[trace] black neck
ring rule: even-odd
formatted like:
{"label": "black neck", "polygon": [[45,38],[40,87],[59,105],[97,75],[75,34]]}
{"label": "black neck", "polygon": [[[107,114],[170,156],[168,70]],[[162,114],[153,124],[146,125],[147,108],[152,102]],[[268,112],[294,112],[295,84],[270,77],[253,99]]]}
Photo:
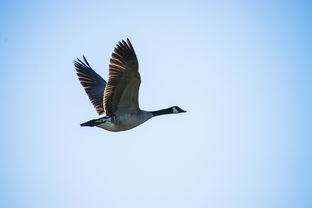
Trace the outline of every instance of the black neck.
{"label": "black neck", "polygon": [[173,109],[171,108],[166,108],[168,109],[164,109],[155,111],[151,111],[149,112],[153,114],[153,116],[157,116],[167,114],[172,114],[173,113]]}

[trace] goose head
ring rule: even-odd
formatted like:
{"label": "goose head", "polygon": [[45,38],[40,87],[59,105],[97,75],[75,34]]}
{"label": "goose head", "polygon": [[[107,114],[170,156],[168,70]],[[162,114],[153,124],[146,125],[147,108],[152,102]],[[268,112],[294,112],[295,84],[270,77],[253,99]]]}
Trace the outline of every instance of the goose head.
{"label": "goose head", "polygon": [[173,114],[178,113],[182,113],[186,112],[186,111],[177,106],[172,106],[171,109],[172,109],[172,113],[175,113]]}

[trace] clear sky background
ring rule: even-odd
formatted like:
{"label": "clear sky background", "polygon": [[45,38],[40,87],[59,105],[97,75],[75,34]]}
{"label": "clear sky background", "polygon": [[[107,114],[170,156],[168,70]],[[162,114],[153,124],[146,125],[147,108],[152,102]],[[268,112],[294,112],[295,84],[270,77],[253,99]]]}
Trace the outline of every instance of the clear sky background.
{"label": "clear sky background", "polygon": [[[82,208],[86,207],[129,208],[275,208],[308,208],[312,207],[312,51],[312,4],[308,1],[144,1],[16,1],[2,0],[0,4],[0,81],[1,85],[0,122],[1,129],[0,150],[0,208]],[[97,128],[80,128],[79,123],[98,117],[77,79],[72,61],[77,57],[85,55],[94,69],[107,80],[109,60],[116,42],[129,37],[139,58],[142,81],[140,92],[140,108],[147,110],[154,110],[177,105],[189,112],[182,114],[157,117],[130,131],[114,133]]]}

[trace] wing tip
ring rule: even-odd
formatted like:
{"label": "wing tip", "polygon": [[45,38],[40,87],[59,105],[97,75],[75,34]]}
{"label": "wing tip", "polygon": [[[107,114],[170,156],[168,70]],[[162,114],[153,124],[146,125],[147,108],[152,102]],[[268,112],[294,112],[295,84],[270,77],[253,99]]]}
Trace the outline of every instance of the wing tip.
{"label": "wing tip", "polygon": [[73,62],[76,68],[78,68],[78,69],[82,67],[92,68],[88,62],[85,56],[83,54],[83,61],[77,57],[74,61],[73,59]]}

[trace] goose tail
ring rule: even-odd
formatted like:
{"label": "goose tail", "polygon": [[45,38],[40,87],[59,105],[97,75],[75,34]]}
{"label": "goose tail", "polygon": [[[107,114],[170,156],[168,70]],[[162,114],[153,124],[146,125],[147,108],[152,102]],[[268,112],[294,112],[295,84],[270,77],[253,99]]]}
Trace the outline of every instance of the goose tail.
{"label": "goose tail", "polygon": [[89,121],[79,124],[81,125],[79,126],[85,127],[86,126],[93,127],[98,125],[102,123],[103,122],[99,119],[94,119]]}

